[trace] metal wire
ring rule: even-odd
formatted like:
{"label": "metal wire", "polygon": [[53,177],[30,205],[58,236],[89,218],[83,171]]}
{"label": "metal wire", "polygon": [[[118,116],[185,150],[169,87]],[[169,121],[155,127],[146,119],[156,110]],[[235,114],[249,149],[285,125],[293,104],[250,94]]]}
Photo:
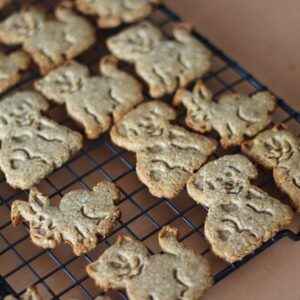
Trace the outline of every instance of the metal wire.
{"label": "metal wire", "polygon": [[[4,177],[0,175],[0,298],[8,294],[21,295],[27,287],[27,281],[38,286],[44,297],[56,299],[72,295],[82,299],[92,299],[99,294],[94,285],[84,271],[85,265],[89,263],[113,243],[117,234],[124,232],[145,243],[151,253],[159,251],[156,243],[157,233],[165,224],[173,224],[180,227],[183,233],[179,240],[188,243],[192,238],[193,244],[202,254],[213,259],[208,246],[204,238],[203,229],[205,217],[205,209],[197,205],[183,193],[173,200],[163,199],[156,199],[149,194],[146,187],[136,179],[134,158],[132,154],[113,145],[107,133],[95,141],[86,141],[84,148],[67,163],[43,181],[39,186],[54,201],[62,196],[70,189],[79,188],[89,189],[97,180],[106,179],[116,183],[120,187],[123,197],[120,206],[123,213],[123,217],[119,224],[107,238],[99,243],[98,247],[90,253],[80,257],[73,256],[67,248],[51,250],[37,250],[30,242],[28,227],[24,224],[12,230],[9,216],[12,201],[17,198],[28,198],[28,192],[11,189],[6,183]],[[241,86],[248,84],[249,95],[258,90],[269,90],[198,32],[194,32],[195,36],[207,46],[213,53],[213,60],[218,62],[218,66],[205,77],[205,83],[219,86],[215,93],[216,97],[227,91],[240,91]],[[233,264],[221,264],[221,269],[215,270],[214,275],[215,284],[261,252],[284,237],[288,237],[293,240],[300,240],[300,235],[288,230],[284,230],[241,261]],[[104,55],[108,53],[104,46],[104,39],[118,31],[112,30],[100,32],[97,45],[86,54],[81,56],[78,60],[93,68],[98,64],[98,60]],[[148,19],[167,33],[169,26],[181,19],[168,8],[162,4]],[[278,100],[278,116],[276,123],[280,122],[288,125],[294,122],[299,130],[300,115],[281,99]],[[48,114],[60,123],[72,127],[76,126],[66,114],[62,106],[53,105]],[[20,84],[3,94],[2,97],[12,92],[31,88],[34,80],[40,77],[36,70],[30,70]],[[259,186],[264,188],[273,182],[270,173],[261,170],[262,177]],[[127,299],[124,292],[119,291],[114,294],[114,299]],[[40,260],[52,266],[45,271],[40,271]],[[183,125],[184,112],[179,112],[177,122]],[[226,72],[234,73],[234,80],[230,80],[225,76]],[[19,249],[26,244],[29,249],[29,254]],[[45,3],[49,5],[48,1],[32,1],[40,4]],[[235,148],[229,153],[237,153],[239,149]],[[0,50],[8,52],[13,49],[4,48]],[[129,67],[125,64],[121,64],[124,69]],[[215,158],[223,154],[218,152]],[[126,210],[132,213],[126,215]],[[21,275],[23,280],[17,280]],[[4,259],[6,264],[4,268]]]}

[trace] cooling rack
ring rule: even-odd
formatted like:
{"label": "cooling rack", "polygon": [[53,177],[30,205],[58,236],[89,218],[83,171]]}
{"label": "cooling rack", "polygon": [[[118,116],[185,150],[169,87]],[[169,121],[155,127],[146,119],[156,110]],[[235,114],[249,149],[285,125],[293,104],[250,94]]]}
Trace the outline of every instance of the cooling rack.
{"label": "cooling rack", "polygon": [[[288,237],[293,240],[300,240],[300,235],[288,229],[283,230],[241,261],[233,264],[227,264],[214,256],[204,238],[203,229],[206,212],[205,208],[196,204],[183,192],[174,199],[159,199],[150,195],[146,187],[138,180],[135,170],[135,155],[113,145],[107,133],[100,138],[94,141],[85,140],[84,148],[68,162],[39,184],[38,188],[49,196],[54,205],[58,204],[61,197],[69,191],[80,188],[89,189],[98,182],[105,179],[115,182],[122,191],[122,200],[120,204],[122,219],[112,233],[91,252],[81,257],[75,257],[69,246],[63,245],[53,250],[38,249],[30,241],[27,226],[23,224],[16,228],[12,227],[10,220],[10,206],[15,199],[28,199],[28,192],[11,189],[5,181],[4,175],[0,173],[0,298],[8,294],[21,295],[30,284],[35,284],[45,299],[71,298],[86,299],[93,299],[100,293],[85,272],[85,266],[96,258],[115,241],[118,234],[125,233],[145,243],[151,253],[156,253],[160,251],[157,240],[157,233],[163,225],[170,224],[179,228],[181,241],[206,257],[211,264],[215,283],[221,280],[261,252],[284,237]],[[216,99],[228,90],[251,94],[259,90],[267,90],[267,88],[215,46],[198,32],[194,32],[195,36],[205,44],[213,53],[213,70],[203,79],[214,92]],[[79,61],[89,66],[94,74],[98,74],[98,60],[108,53],[104,42],[106,38],[122,29],[98,31],[98,43],[86,53],[78,58]],[[299,135],[300,114],[287,105],[283,100],[279,99],[273,123],[284,123]],[[168,35],[173,24],[182,20],[167,7],[161,4],[148,19]],[[255,184],[283,201],[287,201],[286,197],[280,193],[273,183],[270,173],[260,169],[260,175]],[[63,106],[52,105],[48,115],[60,123],[77,130],[78,128],[67,115]],[[34,67],[24,75],[20,84],[2,95],[3,97],[16,91],[32,89],[32,83],[40,76]],[[30,1],[51,10],[56,1]],[[238,147],[225,151],[219,149],[213,159],[225,154],[239,153]],[[115,299],[127,299],[123,291],[116,291],[109,294]],[[184,126],[184,111],[179,110],[177,122]],[[0,15],[1,19],[19,7],[16,3],[12,8]],[[123,63],[121,67],[131,72],[133,68]],[[1,51],[10,52],[12,48],[1,47]],[[164,100],[171,101],[167,96]]]}

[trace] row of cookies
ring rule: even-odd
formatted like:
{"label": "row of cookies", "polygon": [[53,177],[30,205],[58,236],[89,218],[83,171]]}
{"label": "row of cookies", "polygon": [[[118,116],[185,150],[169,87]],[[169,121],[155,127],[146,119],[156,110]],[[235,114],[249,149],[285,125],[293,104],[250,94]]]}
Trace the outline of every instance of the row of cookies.
{"label": "row of cookies", "polygon": [[[232,262],[242,259],[245,255],[249,254],[264,242],[274,236],[281,228],[289,223],[293,215],[292,209],[251,184],[249,179],[254,179],[257,175],[257,171],[253,164],[243,155],[230,155],[208,163],[188,180],[188,192],[195,201],[209,207],[208,215],[205,222],[205,234],[212,247],[213,252],[227,261]],[[109,248],[94,262],[86,267],[89,276],[93,278],[101,291],[105,292],[111,289],[126,289],[129,299],[147,299],[151,297],[158,299],[198,299],[213,283],[208,262],[202,257],[178,242],[178,230],[167,225],[159,232],[159,243],[164,253],[150,256],[148,250],[142,243],[127,236],[119,236],[117,242]],[[79,255],[95,247],[100,236],[104,236],[110,232],[119,216],[119,210],[115,205],[120,198],[120,194],[115,186],[108,182],[101,182],[95,186],[92,192],[79,190],[70,192],[63,197],[59,207],[52,207],[48,198],[41,194],[35,189],[31,189],[29,202],[18,200],[14,201],[12,207],[12,219],[14,226],[23,220],[30,222],[30,234],[34,243],[44,248],[53,248],[63,241],[72,245],[75,254]]]}
{"label": "row of cookies", "polygon": [[[164,300],[177,299],[196,300],[200,298],[213,283],[209,265],[205,258],[186,247],[178,241],[178,231],[175,227],[166,226],[161,229],[158,239],[163,254],[150,255],[149,251],[141,242],[132,240],[129,236],[120,235],[115,244],[108,249],[100,256],[98,260],[88,265],[86,269],[88,273],[95,281],[97,286],[104,292],[113,289],[126,289],[129,299],[139,300],[144,299],[159,299]],[[29,288],[20,300],[43,300],[35,288]],[[110,297],[100,296],[94,300],[110,300]],[[4,300],[15,300],[13,296],[9,296]]]}
{"label": "row of cookies", "polygon": [[[213,141],[195,134],[193,134],[177,126],[172,125],[169,121],[175,118],[175,113],[169,111],[167,114],[168,107],[160,107],[161,103],[153,103],[144,105],[137,108],[138,113],[135,115],[136,119],[132,121],[130,116],[126,119],[127,115],[120,122],[120,127],[115,133],[115,139],[120,141],[120,145],[136,152],[140,160],[139,176],[146,184],[153,193],[166,193],[163,186],[159,184],[161,180],[166,184],[167,192],[173,192],[179,182],[179,191],[175,190],[177,194],[184,186],[191,174],[198,169],[206,160],[208,155],[212,153],[215,146]],[[265,96],[266,100],[259,100],[264,98],[264,96],[257,98],[258,110],[253,112],[253,117],[247,110],[247,101],[238,101],[240,97],[236,98],[236,102],[231,99],[236,97],[231,96],[228,101],[224,101],[225,106],[216,105],[211,102],[211,97],[206,89],[203,97],[203,91],[200,94],[200,98],[204,98],[204,106],[206,110],[201,121],[202,116],[200,112],[200,122],[206,131],[213,127],[219,131],[228,141],[228,137],[235,143],[239,144],[244,134],[251,136],[256,134],[266,126],[270,121],[269,113],[274,109],[274,101],[270,101],[270,96]],[[177,75],[170,74],[170,70],[178,70],[178,73],[184,73],[186,67],[182,62],[186,56],[188,61],[192,56],[191,62],[194,58],[193,53],[185,54],[186,48],[184,47],[179,52],[175,51],[176,59],[174,64],[174,58],[168,50],[174,46],[173,44],[168,42],[164,43],[154,40],[159,38],[154,27],[148,23],[143,23],[134,28],[133,32],[127,31],[136,39],[139,35],[146,36],[153,31],[154,41],[158,47],[167,49],[164,55],[170,56],[171,60],[164,65],[160,64],[152,69],[148,67],[155,65],[154,58],[158,56],[157,52],[153,51],[152,46],[148,54],[140,54],[144,48],[138,50],[132,59],[136,63],[136,68],[141,75],[149,84],[151,93],[153,97],[168,93],[172,93],[176,88]],[[236,134],[240,127],[235,128],[227,124],[228,121],[221,118],[219,123],[215,124],[216,117],[221,116],[225,109],[233,112],[239,119],[241,123],[245,122],[245,128]],[[124,59],[131,61],[131,58],[126,58],[127,53],[131,51],[126,50],[128,34],[116,41],[117,49],[115,54]],[[186,91],[179,91],[176,98],[176,103],[182,102],[188,105],[195,102],[192,96]],[[240,228],[234,221],[225,221],[231,225],[227,227],[239,232]],[[197,123],[197,118],[193,112],[195,106],[191,106],[191,124]],[[287,218],[282,221],[287,222],[290,214],[288,210],[280,209],[276,209],[280,212]],[[193,77],[198,69],[186,74],[180,79],[184,82],[189,76]],[[275,232],[280,225],[276,223],[274,228],[273,224],[266,224],[267,228]],[[142,138],[148,137],[147,134],[150,136],[149,145],[143,145]],[[228,235],[228,230],[220,233],[218,229],[218,235],[223,237]],[[188,32],[185,26],[180,26],[179,32]],[[92,115],[91,111],[79,108],[87,115]],[[75,231],[79,232],[79,237],[83,234],[77,227]],[[204,90],[202,84],[197,84],[202,87],[196,90],[196,95],[199,89]],[[46,228],[52,228],[51,222],[46,225]],[[197,107],[196,108],[196,114],[202,110]],[[281,214],[275,214],[279,219],[281,220]],[[186,157],[191,158],[191,162],[187,161]],[[241,206],[248,206],[243,201]],[[245,184],[250,191],[249,183]],[[93,121],[97,124],[97,116]],[[184,33],[181,37],[185,38],[187,37]],[[199,161],[196,156],[200,153]],[[65,101],[68,106],[68,100],[60,100]],[[111,89],[107,93],[112,94]],[[128,113],[134,115],[134,111]],[[134,121],[140,121],[139,125]],[[142,66],[139,70],[140,61]],[[137,138],[137,143],[135,141],[135,135]],[[171,65],[172,69],[167,70]],[[257,112],[262,114],[257,116]],[[248,132],[247,134],[248,127],[251,127]],[[142,141],[138,141],[138,136]],[[112,137],[114,140],[113,133],[112,129]],[[133,143],[128,142],[132,139]],[[153,42],[150,38],[150,44]],[[271,200],[271,206],[274,204]],[[183,65],[178,68],[179,64]],[[97,137],[102,131],[100,130]],[[237,107],[239,109],[236,114]],[[122,110],[122,114],[126,113]],[[203,154],[201,151],[203,146]],[[244,198],[243,194],[240,198]],[[69,112],[71,116],[71,110]]]}
{"label": "row of cookies", "polygon": [[[141,152],[141,156],[142,160],[144,152],[144,160],[151,159],[144,165],[147,166],[147,163],[151,172],[152,164],[158,163],[164,165],[162,168],[158,166],[162,174],[169,176],[168,169],[172,163],[165,163],[164,159],[174,159],[174,155],[183,151],[183,154],[178,156],[176,162],[183,163],[188,162],[187,157],[193,157],[193,152],[198,146],[198,150],[201,149],[210,153],[205,153],[201,164],[203,164],[207,158],[207,157],[213,150],[215,143],[211,140],[197,134],[193,134],[184,129],[171,124],[169,121],[175,118],[175,111],[162,102],[153,101],[141,105],[124,116],[113,128],[111,132],[112,138],[116,143],[124,143],[120,146],[127,147],[137,147],[136,150],[132,149],[138,153]],[[264,228],[266,232],[265,236],[261,236],[261,234],[256,234],[256,235],[249,230],[242,230],[239,225],[231,219],[231,221],[226,220],[225,224],[229,224],[228,228],[234,229],[234,233],[238,232],[239,233],[243,232],[248,233],[253,237],[256,244],[253,241],[249,242],[249,238],[246,238],[246,246],[252,245],[252,248],[244,250],[243,247],[239,249],[237,258],[229,258],[228,261],[233,261],[240,258],[249,253],[263,241],[269,238],[284,225],[290,221],[291,215],[291,211],[280,205],[276,207],[277,203],[272,200],[268,203],[271,207],[275,205],[275,213],[259,211],[253,204],[250,209],[258,212],[258,214],[264,213],[272,218],[270,223],[263,221]],[[176,174],[181,166],[177,167],[175,165],[174,169],[176,175],[174,180],[173,186],[178,186],[176,180],[180,180],[181,186],[182,177],[186,183],[188,177],[195,171],[190,171],[190,173],[184,176]],[[218,232],[218,237],[226,241],[228,240],[229,230],[224,230],[224,224],[214,231]],[[156,160],[157,156],[154,155],[154,160],[151,158],[151,153],[155,154],[166,151],[163,155],[159,155],[159,160]],[[260,195],[259,200],[267,198],[263,193],[257,192],[254,196]],[[47,217],[47,224],[46,228],[52,227],[52,221]],[[28,212],[34,212],[33,217],[40,217],[32,207]],[[231,213],[231,210],[227,209],[223,210],[224,204],[222,201],[221,205],[223,212]],[[79,232],[79,238],[82,239],[83,233],[76,227],[75,231]],[[245,213],[246,204],[242,202],[242,213]],[[141,145],[146,136],[149,144]],[[232,183],[224,181],[224,186],[231,186]],[[35,232],[34,236],[39,237],[39,242],[41,239],[41,233],[36,234]],[[240,208],[230,204],[229,207],[234,207],[234,211]],[[238,234],[235,243],[241,241]],[[247,196],[250,192],[250,188],[246,186],[245,191],[248,189]],[[47,201],[36,201],[39,203],[47,203]],[[273,218],[278,218],[278,222],[274,222]],[[135,138],[132,141],[132,146],[130,142],[130,138]],[[199,145],[195,142],[199,137]],[[215,216],[211,218],[215,224]],[[189,143],[188,138],[193,136],[195,139],[191,138]],[[238,165],[238,162],[233,162],[233,165]],[[233,245],[232,239],[228,245]],[[234,247],[230,250],[236,251],[236,247]],[[149,153],[145,152],[144,145]],[[241,197],[242,198],[246,197],[244,193]],[[183,169],[183,175],[187,171]],[[20,211],[26,211],[26,209],[21,209]],[[18,207],[18,202],[16,202],[16,207]],[[14,222],[18,222],[16,217]],[[220,223],[225,223],[222,219]],[[35,220],[33,224],[38,224]],[[229,257],[233,254],[229,252]],[[145,183],[147,184],[147,179],[145,179]],[[154,182],[154,191],[156,187]],[[69,217],[62,221],[70,219]],[[141,150],[137,149],[142,146]],[[214,175],[219,173],[213,172]],[[224,244],[221,249],[225,248]],[[139,137],[142,140],[139,142]],[[180,161],[180,156],[183,162]],[[168,185],[168,180],[165,180]],[[255,216],[255,221],[258,219]],[[237,177],[240,178],[241,174]],[[20,109],[24,111],[24,108]],[[207,143],[207,149],[205,146]],[[249,218],[249,212],[247,217]],[[211,184],[208,185],[210,188]]]}
{"label": "row of cookies", "polygon": [[[107,40],[107,46],[114,55],[120,59],[134,64],[137,73],[149,86],[151,96],[156,98],[174,92],[178,86],[183,87],[198,77],[202,76],[209,70],[211,63],[211,54],[201,42],[192,36],[190,26],[186,24],[179,24],[175,26],[173,31],[174,39],[170,39],[163,35],[160,30],[148,22],[142,22],[137,25],[123,31]],[[51,70],[74,58],[92,46],[96,40],[95,30],[89,22],[74,11],[72,2],[65,1],[56,7],[53,16],[49,16],[41,9],[34,7],[24,9],[9,16],[0,23],[0,42],[6,45],[21,45],[24,51],[22,54],[28,53],[33,60],[38,66],[42,75],[46,74]],[[28,56],[18,68],[14,70],[14,74],[5,74],[8,82],[2,90],[16,83],[17,79],[13,81],[11,77],[16,76],[20,77],[20,72],[28,67]],[[9,69],[5,59],[12,58],[3,54],[3,73]]]}

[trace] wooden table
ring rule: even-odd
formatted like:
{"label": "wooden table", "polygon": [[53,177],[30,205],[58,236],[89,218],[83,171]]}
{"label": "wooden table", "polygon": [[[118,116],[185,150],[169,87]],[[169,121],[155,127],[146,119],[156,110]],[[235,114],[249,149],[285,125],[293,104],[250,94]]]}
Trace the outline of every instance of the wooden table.
{"label": "wooden table", "polygon": [[[249,1],[233,0],[166,0],[167,4],[186,20],[191,23],[211,41],[261,81],[280,97],[284,99],[296,110],[300,111],[300,91],[299,87],[300,79],[300,41],[299,37],[300,29],[300,0],[253,0]],[[284,239],[253,259],[244,266],[213,287],[203,299],[208,300],[233,300],[237,299],[248,300],[300,300],[300,294],[299,278],[300,272],[300,242],[294,242]],[[295,223],[294,229],[299,232],[300,226]],[[295,222],[299,223],[299,214],[295,218]]]}

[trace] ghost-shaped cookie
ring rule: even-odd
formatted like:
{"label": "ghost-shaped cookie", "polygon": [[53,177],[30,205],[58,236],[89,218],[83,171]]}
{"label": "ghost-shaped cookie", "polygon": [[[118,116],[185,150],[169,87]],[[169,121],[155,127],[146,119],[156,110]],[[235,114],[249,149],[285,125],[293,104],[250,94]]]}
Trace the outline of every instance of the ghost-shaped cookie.
{"label": "ghost-shaped cookie", "polygon": [[30,56],[20,49],[9,54],[7,54],[0,52],[0,93],[4,92],[18,83],[21,79],[22,72],[27,70],[29,66],[30,62]]}
{"label": "ghost-shaped cookie", "polygon": [[146,17],[152,12],[153,8],[153,4],[158,4],[163,0],[76,0],[75,2],[78,10],[85,14],[90,15],[96,16],[98,20],[98,26],[101,28],[112,28],[117,27],[123,23],[133,23]]}
{"label": "ghost-shaped cookie", "polygon": [[26,125],[21,127],[11,127],[3,139],[0,151],[0,168],[4,173],[8,184],[15,188],[19,188],[24,190],[32,187],[38,183],[42,179],[69,160],[71,156],[81,149],[82,145],[82,135],[45,117],[41,117],[30,125]]}
{"label": "ghost-shaped cookie", "polygon": [[31,55],[34,61],[39,67],[41,74],[46,74],[52,69],[77,56],[89,48],[95,41],[95,33],[93,28],[88,21],[73,11],[72,7],[72,3],[68,1],[64,1],[55,9],[54,16],[50,17],[46,15],[44,11],[34,7],[27,8],[13,14],[0,23],[0,41],[5,44],[10,45],[17,45],[21,44],[24,50]]}
{"label": "ghost-shaped cookie", "polygon": [[195,133],[192,133],[183,128],[176,125],[173,125],[169,122],[176,117],[175,111],[165,103],[157,101],[152,101],[140,105],[124,116],[111,130],[111,137],[113,142],[119,146],[135,152],[137,160],[136,168],[137,174],[140,179],[149,189],[152,194],[157,197],[162,197],[173,198],[183,189],[189,177],[204,164],[208,157],[215,151],[216,147],[215,141]]}
{"label": "ghost-shaped cookie", "polygon": [[259,188],[251,184],[250,180],[255,179],[258,175],[255,166],[243,155],[237,154],[235,155],[227,155],[206,164],[195,174],[191,176],[187,184],[187,190],[189,195],[198,203],[206,206],[209,208],[205,224],[205,235],[211,246],[214,253],[218,256],[231,263],[240,260],[260,246],[264,242],[272,238],[277,232],[290,223],[293,215],[293,211],[289,206],[270,196],[265,192]]}
{"label": "ghost-shaped cookie", "polygon": [[121,59],[134,64],[137,74],[148,84],[151,97],[156,98],[175,92],[178,87],[184,87],[197,78],[201,77],[210,69],[211,61],[211,55],[209,50],[198,40],[192,35],[190,26],[186,24],[176,24],[173,30],[174,40],[167,39],[158,28],[148,22],[144,21],[123,31],[107,40],[108,47],[115,56]]}
{"label": "ghost-shaped cookie", "polygon": [[0,140],[4,139],[4,138],[8,131],[12,127],[20,127],[29,125],[33,124],[36,120],[40,118],[42,112],[44,112],[48,109],[49,105],[46,99],[39,94],[35,92],[31,91],[21,91],[23,92],[18,92],[1,100],[0,105]]}
{"label": "ghost-shaped cookie", "polygon": [[19,92],[5,98],[0,103],[0,138],[1,142],[0,157],[0,167],[6,177],[7,182],[14,188],[27,189],[32,187],[55,169],[60,167],[64,163],[68,161],[71,156],[81,149],[82,145],[82,136],[78,133],[47,118],[41,115],[42,112],[48,110],[48,103],[44,97],[36,92],[29,91],[27,92]]}
{"label": "ghost-shaped cookie", "polygon": [[142,88],[140,83],[130,75],[118,68],[117,63],[117,59],[112,56],[106,56],[101,61],[99,66],[101,74],[100,76],[90,76],[89,71],[87,67],[75,61],[73,61],[52,71],[45,77],[35,82],[35,88],[49,99],[59,103],[65,103],[69,115],[77,122],[84,127],[87,137],[91,139],[95,139],[110,128],[113,123],[118,121],[122,116],[143,100]]}
{"label": "ghost-shaped cookie", "polygon": [[253,140],[245,141],[242,145],[242,151],[252,159],[266,168],[273,170],[273,176],[276,183],[280,189],[290,197],[293,206],[300,212],[300,140],[294,133],[279,125],[270,130],[265,131],[256,136]]}
{"label": "ghost-shaped cookie", "polygon": [[96,284],[102,291],[106,291],[110,289],[126,289],[128,296],[130,300],[144,300],[149,299],[172,300],[182,299],[187,300],[198,300],[212,284],[212,278],[208,263],[205,258],[186,247],[182,244],[178,242],[178,229],[166,225],[159,233],[159,244],[164,253],[162,254],[150,255],[147,249],[141,242],[132,240],[129,236],[119,236],[117,242],[109,248],[94,262],[87,266],[87,271],[90,277],[94,279]]}

